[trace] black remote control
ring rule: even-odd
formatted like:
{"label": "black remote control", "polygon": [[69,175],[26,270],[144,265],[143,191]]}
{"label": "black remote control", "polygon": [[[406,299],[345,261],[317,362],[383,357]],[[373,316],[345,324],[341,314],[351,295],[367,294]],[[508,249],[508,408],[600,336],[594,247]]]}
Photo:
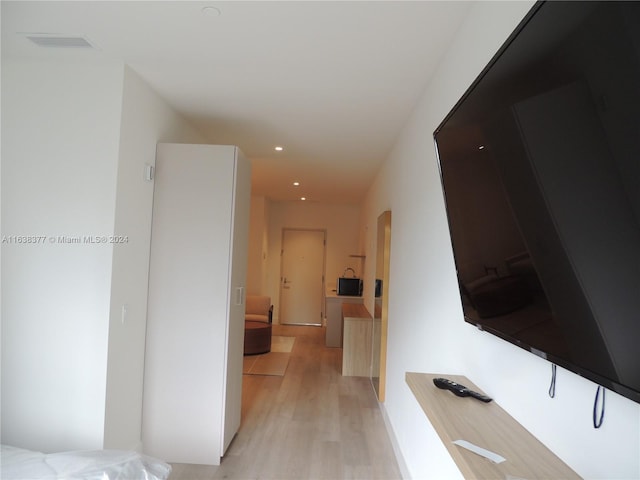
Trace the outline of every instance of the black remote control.
{"label": "black remote control", "polygon": [[479,400],[486,403],[492,401],[492,398],[469,389],[462,385],[445,378],[434,378],[433,382],[435,386],[441,389],[448,389],[456,395],[460,397],[465,397],[469,396]]}

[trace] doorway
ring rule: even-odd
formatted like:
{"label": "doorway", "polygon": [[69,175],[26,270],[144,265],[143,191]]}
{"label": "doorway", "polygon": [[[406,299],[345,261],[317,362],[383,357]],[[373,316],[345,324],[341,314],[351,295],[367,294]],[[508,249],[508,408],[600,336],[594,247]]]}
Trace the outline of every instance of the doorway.
{"label": "doorway", "polygon": [[326,245],[326,231],[309,229],[290,229],[284,228],[282,238],[280,290],[279,321],[281,324],[294,325],[322,325],[324,314],[323,310]]}

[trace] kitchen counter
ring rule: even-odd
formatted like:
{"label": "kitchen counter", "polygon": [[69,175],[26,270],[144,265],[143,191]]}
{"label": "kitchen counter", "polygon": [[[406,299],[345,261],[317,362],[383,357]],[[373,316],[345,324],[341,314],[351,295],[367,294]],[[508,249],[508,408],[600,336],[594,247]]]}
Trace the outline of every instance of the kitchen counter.
{"label": "kitchen counter", "polygon": [[325,342],[327,347],[342,347],[343,339],[343,331],[342,308],[342,304],[363,304],[363,297],[359,296],[347,296],[337,295],[336,290],[326,292],[325,300],[326,324],[326,335]]}

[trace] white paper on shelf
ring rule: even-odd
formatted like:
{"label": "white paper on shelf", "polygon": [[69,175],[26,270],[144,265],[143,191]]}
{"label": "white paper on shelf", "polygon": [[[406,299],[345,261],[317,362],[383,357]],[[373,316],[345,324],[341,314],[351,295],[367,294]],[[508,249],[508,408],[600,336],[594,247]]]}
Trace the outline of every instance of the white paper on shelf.
{"label": "white paper on shelf", "polygon": [[454,440],[453,443],[472,452],[484,457],[497,464],[506,461],[506,459],[494,452],[487,450],[469,442],[464,440]]}

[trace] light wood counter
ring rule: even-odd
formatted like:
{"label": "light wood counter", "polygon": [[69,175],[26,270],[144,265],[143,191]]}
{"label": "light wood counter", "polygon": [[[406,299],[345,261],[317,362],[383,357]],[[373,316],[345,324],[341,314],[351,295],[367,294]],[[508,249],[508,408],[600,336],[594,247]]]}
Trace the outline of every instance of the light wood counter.
{"label": "light wood counter", "polygon": [[[438,389],[433,383],[433,378],[442,377],[450,379],[480,393],[485,393],[464,376],[441,374],[412,373],[406,372],[406,381],[433,426],[465,478],[482,479],[497,479],[518,478],[530,480],[539,479],[580,479],[578,475],[498,405],[495,401],[484,403],[470,397],[456,397],[451,391]],[[498,464],[452,443],[456,440],[464,440],[500,455],[507,460]]]}
{"label": "light wood counter", "polygon": [[352,304],[346,303],[342,305],[342,313],[344,326],[343,343],[343,353],[342,376],[359,376],[370,377],[371,373],[372,349],[372,318],[366,307],[362,304]]}
{"label": "light wood counter", "polygon": [[344,303],[342,307],[343,318],[366,319],[371,320],[371,315],[366,308],[362,303],[348,304]]}
{"label": "light wood counter", "polygon": [[342,305],[349,303],[363,303],[363,297],[347,296],[337,295],[335,291],[326,292],[325,299],[326,325],[326,338],[325,342],[327,347],[343,347],[343,328]]}

